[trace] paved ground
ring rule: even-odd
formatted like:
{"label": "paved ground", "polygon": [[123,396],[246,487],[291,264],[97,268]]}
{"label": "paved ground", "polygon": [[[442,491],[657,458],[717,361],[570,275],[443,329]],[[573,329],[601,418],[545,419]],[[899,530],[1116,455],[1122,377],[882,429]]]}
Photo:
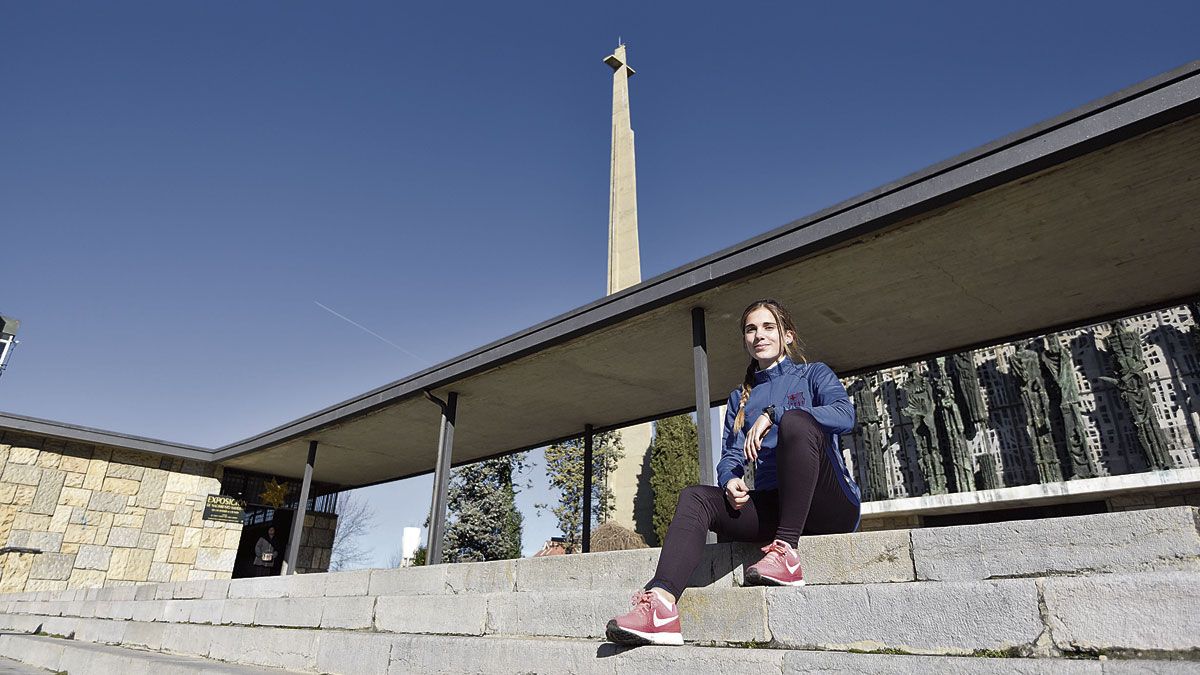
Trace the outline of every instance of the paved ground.
{"label": "paved ground", "polygon": [[0,657],[0,675],[45,675],[51,671],[33,667],[7,658]]}

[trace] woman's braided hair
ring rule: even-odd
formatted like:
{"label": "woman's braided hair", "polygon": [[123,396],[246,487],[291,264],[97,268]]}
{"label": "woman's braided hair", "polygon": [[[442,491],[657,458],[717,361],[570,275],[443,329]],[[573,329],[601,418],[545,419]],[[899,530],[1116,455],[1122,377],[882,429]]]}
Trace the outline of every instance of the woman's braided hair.
{"label": "woman's braided hair", "polygon": [[[794,361],[807,362],[801,347],[796,326],[790,314],[778,301],[768,298],[754,301],[743,311],[739,327],[744,332],[748,315],[760,308],[767,309],[774,316],[785,354]],[[739,407],[735,420],[734,433],[741,429],[745,422],[745,406],[754,385],[754,378],[758,365],[756,359],[751,357],[741,388],[741,394]],[[784,337],[788,331],[793,334],[793,341],[788,345]]]}

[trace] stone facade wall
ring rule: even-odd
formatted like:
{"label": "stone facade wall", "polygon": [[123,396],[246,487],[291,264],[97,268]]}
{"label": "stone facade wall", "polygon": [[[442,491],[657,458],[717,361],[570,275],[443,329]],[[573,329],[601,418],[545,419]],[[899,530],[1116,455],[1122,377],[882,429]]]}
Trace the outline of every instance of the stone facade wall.
{"label": "stone facade wall", "polygon": [[4,546],[37,548],[42,554],[16,553],[0,554],[0,592],[8,592],[122,585],[140,583],[230,578],[240,537],[242,524],[205,521],[202,516],[206,495],[220,493],[221,466],[118,448],[90,445],[8,431],[0,435],[0,541]]}
{"label": "stone facade wall", "polygon": [[334,514],[316,513],[310,513],[306,515],[301,537],[301,543],[297,557],[297,572],[302,573],[323,573],[329,570],[333,543],[337,525],[338,516]]}

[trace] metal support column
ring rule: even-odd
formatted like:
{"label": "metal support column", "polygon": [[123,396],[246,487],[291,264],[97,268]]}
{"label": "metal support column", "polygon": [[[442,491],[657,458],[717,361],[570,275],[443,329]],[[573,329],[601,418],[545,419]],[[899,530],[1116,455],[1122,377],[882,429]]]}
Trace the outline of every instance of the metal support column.
{"label": "metal support column", "polygon": [[307,513],[307,504],[315,462],[318,441],[309,441],[307,461],[304,472],[298,504],[294,512],[290,532],[284,574],[295,574],[300,544],[304,523]]}
{"label": "metal support column", "polygon": [[588,423],[585,427],[584,440],[583,475],[582,532],[582,550],[585,554],[590,551],[591,521],[592,513],[593,475],[593,426]]}
{"label": "metal support column", "polygon": [[694,307],[691,314],[692,319],[693,357],[695,380],[696,418],[698,437],[699,481],[701,485],[716,485],[715,467],[712,452],[712,435],[711,428],[709,375],[706,336],[705,313],[702,307]]}
{"label": "metal support column", "polygon": [[429,535],[427,551],[427,565],[442,563],[442,550],[447,508],[448,486],[452,455],[454,429],[458,394],[450,391],[444,403],[427,393],[428,397],[438,403],[442,410],[437,461],[434,476],[433,494],[430,514]]}

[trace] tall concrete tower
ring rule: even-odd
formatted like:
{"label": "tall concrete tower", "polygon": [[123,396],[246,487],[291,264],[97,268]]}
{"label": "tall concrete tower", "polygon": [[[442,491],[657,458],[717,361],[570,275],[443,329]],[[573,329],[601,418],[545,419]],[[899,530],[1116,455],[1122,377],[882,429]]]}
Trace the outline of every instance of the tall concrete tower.
{"label": "tall concrete tower", "polygon": [[[628,65],[625,45],[621,44],[603,61],[613,69],[612,137],[610,179],[609,248],[607,294],[612,294],[641,282],[638,236],[634,136],[631,126],[628,81],[636,72]],[[619,430],[625,454],[607,480],[613,493],[615,509],[611,520],[636,531],[649,539],[653,536],[653,498],[650,485],[648,454],[652,431],[651,424],[641,424]]]}
{"label": "tall concrete tower", "polygon": [[614,53],[603,59],[613,70],[612,136],[610,177],[609,249],[607,294],[612,294],[641,282],[638,234],[634,134],[631,127],[628,81],[636,72],[628,65],[625,45],[619,45]]}

